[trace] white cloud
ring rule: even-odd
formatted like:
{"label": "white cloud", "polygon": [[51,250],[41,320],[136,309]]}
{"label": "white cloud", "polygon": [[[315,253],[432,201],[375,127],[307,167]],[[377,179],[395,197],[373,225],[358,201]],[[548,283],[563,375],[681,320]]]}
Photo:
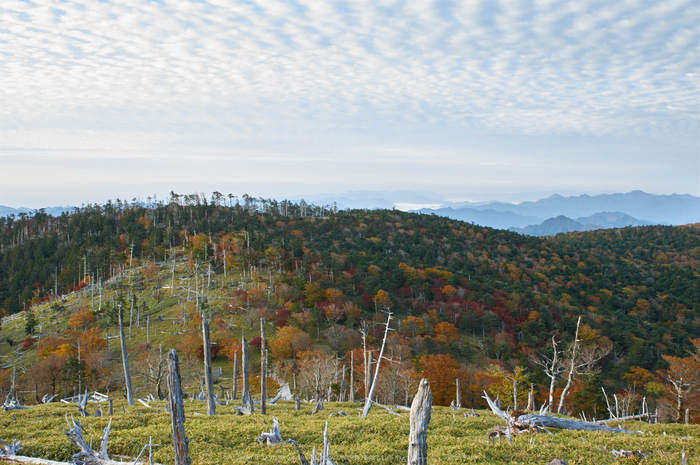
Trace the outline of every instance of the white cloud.
{"label": "white cloud", "polygon": [[0,7],[0,77],[3,114],[0,128],[5,148],[35,148],[40,144],[61,148],[108,145],[110,141],[126,137],[162,148],[170,139],[194,145],[216,140],[221,146],[255,140],[263,147],[268,138],[316,144],[314,137],[351,141],[355,138],[381,140],[382,134],[410,138],[415,131],[440,132],[448,139],[473,134],[628,138],[636,136],[693,140],[698,138],[699,7],[697,0],[625,1],[592,0],[480,1],[297,1],[121,1],[117,2],[40,0],[5,0]]}

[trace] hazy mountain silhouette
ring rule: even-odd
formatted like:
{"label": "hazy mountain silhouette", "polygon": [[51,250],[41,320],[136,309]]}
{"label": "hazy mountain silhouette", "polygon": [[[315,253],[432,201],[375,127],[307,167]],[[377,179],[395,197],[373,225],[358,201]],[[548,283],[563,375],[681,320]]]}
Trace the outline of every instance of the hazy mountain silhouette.
{"label": "hazy mountain silhouette", "polygon": [[[9,216],[13,214],[17,216],[21,213],[26,213],[32,215],[39,209],[34,209],[22,207],[16,208],[0,205],[0,217],[4,217]],[[47,207],[43,209],[46,213],[54,217],[59,216],[64,212],[69,212],[74,208],[70,206],[61,207],[55,206],[57,207]]]}
{"label": "hazy mountain silhouette", "polygon": [[539,236],[556,235],[554,234],[576,231],[586,231],[609,228],[619,228],[629,226],[643,226],[653,224],[647,221],[638,220],[628,215],[618,212],[603,212],[587,217],[581,217],[574,220],[562,215],[555,218],[550,218],[539,224],[529,225],[523,228],[510,227],[510,230],[526,235]]}
{"label": "hazy mountain silhouette", "polygon": [[535,216],[524,216],[508,211],[498,211],[491,209],[480,210],[473,208],[465,208],[455,209],[448,207],[449,208],[431,209],[426,208],[413,211],[425,214],[433,214],[480,225],[487,226],[499,229],[519,228],[523,228],[534,223],[540,223],[542,219]]}
{"label": "hazy mountain silhouette", "polygon": [[654,195],[639,191],[634,191],[626,194],[605,194],[594,196],[585,195],[568,197],[553,195],[535,202],[523,202],[517,205],[497,202],[474,207],[478,209],[490,209],[498,211],[509,211],[524,216],[534,216],[542,218],[550,218],[562,215],[572,218],[587,217],[602,212],[622,212],[634,218],[642,218],[654,224],[686,224],[700,221],[700,198],[689,195]]}

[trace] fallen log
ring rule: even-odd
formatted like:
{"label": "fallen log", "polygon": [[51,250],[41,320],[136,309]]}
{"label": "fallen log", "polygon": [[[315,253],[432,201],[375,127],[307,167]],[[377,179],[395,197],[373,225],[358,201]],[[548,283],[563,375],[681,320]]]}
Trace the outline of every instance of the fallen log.
{"label": "fallen log", "polygon": [[[512,443],[512,436],[528,432],[536,431],[540,428],[551,428],[577,430],[592,431],[605,431],[619,433],[636,434],[636,432],[583,421],[562,418],[541,414],[507,415],[489,398],[488,394],[484,391],[485,398],[493,413],[503,419],[506,423],[506,436]],[[492,431],[489,435],[494,435],[498,432]]]}
{"label": "fallen log", "polygon": [[372,403],[373,404],[385,409],[385,410],[391,414],[398,416],[402,416],[398,413],[393,411],[393,407],[386,406],[378,403],[374,401],[371,401]]}
{"label": "fallen log", "polygon": [[563,429],[593,431],[605,431],[618,433],[637,434],[640,432],[611,427],[604,425],[577,420],[554,417],[547,415],[528,414],[519,416],[515,419],[514,424],[520,426],[531,426]]}
{"label": "fallen log", "polygon": [[71,465],[67,462],[60,462],[37,458],[16,455],[21,448],[20,441],[14,440],[8,445],[0,438],[0,444],[3,448],[0,448],[0,462],[5,463],[14,463],[36,465]]}
{"label": "fallen log", "polygon": [[152,408],[146,400],[139,398],[136,400],[143,405],[148,408]]}

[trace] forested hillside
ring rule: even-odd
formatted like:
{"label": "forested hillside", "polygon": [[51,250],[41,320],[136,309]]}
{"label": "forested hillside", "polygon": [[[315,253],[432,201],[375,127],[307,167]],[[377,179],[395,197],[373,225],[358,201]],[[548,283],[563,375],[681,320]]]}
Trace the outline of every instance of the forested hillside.
{"label": "forested hillside", "polygon": [[[121,202],[87,206],[56,218],[43,213],[1,220],[2,267],[0,271],[0,301],[6,317],[44,303],[56,331],[60,331],[52,312],[69,319],[72,331],[93,329],[95,335],[109,333],[115,302],[143,302],[146,313],[157,310],[175,318],[184,313],[180,338],[167,341],[185,352],[188,334],[197,337],[197,315],[207,311],[216,318],[220,354],[233,358],[241,326],[250,331],[261,318],[275,323],[269,333],[275,378],[280,381],[302,376],[304,362],[327,355],[348,365],[353,351],[359,396],[363,394],[363,330],[369,350],[381,343],[386,312],[394,312],[388,344],[391,363],[383,362],[380,401],[404,403],[419,372],[432,380],[435,403],[449,404],[454,396],[454,379],[460,378],[465,402],[480,405],[482,387],[511,400],[514,386],[520,389],[515,398],[526,404],[528,388],[533,384],[538,405],[547,400],[551,386],[555,401],[567,383],[574,337],[580,317],[578,353],[564,412],[606,411],[602,387],[627,399],[629,412],[639,409],[642,397],[667,412],[665,419],[679,420],[686,407],[697,421],[700,385],[697,373],[685,377],[686,387],[674,387],[683,369],[700,367],[700,230],[697,225],[678,227],[653,226],[605,230],[537,238],[438,217],[391,210],[336,211],[332,206],[321,207],[245,197],[240,201],[215,193],[210,200],[198,195],[172,195],[167,202],[150,202],[148,206]],[[63,353],[67,362],[75,351],[54,341],[39,343],[37,353],[22,365],[27,378],[32,364],[45,360],[48,354]],[[76,302],[69,310],[55,297],[72,292]],[[330,389],[339,390],[337,361]],[[7,389],[9,367],[0,378],[0,389]],[[51,341],[48,323],[43,325],[41,337]],[[29,323],[26,336],[38,337]],[[77,314],[94,315],[78,321]]]}

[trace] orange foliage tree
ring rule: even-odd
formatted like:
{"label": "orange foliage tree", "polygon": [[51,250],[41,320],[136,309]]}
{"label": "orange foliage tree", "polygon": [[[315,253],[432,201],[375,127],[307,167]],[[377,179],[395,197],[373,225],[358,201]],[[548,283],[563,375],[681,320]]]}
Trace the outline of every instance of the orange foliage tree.
{"label": "orange foliage tree", "polygon": [[96,319],[94,314],[87,310],[82,310],[70,316],[70,326],[73,330],[78,331],[84,331],[88,328],[95,324]]}
{"label": "orange foliage tree", "polygon": [[286,326],[278,330],[275,338],[268,341],[270,349],[274,357],[278,359],[295,359],[298,353],[309,349],[314,345],[309,334],[296,327],[290,326]]}
{"label": "orange foliage tree", "polygon": [[434,335],[433,339],[439,346],[446,347],[455,344],[459,342],[461,338],[459,331],[454,325],[448,322],[440,322],[435,325],[434,330],[435,335]]}
{"label": "orange foliage tree", "polygon": [[455,397],[456,391],[456,379],[460,377],[460,383],[464,385],[467,378],[466,374],[457,361],[447,354],[438,354],[436,355],[425,355],[421,357],[419,363],[423,377],[427,378],[430,382],[431,388],[433,392],[433,403],[436,405],[448,406]]}
{"label": "orange foliage tree", "polygon": [[663,357],[669,365],[664,377],[667,382],[667,399],[674,407],[674,420],[677,422],[682,420],[686,408],[695,413],[700,407],[697,394],[700,389],[700,363],[693,357],[679,357],[663,355]]}

